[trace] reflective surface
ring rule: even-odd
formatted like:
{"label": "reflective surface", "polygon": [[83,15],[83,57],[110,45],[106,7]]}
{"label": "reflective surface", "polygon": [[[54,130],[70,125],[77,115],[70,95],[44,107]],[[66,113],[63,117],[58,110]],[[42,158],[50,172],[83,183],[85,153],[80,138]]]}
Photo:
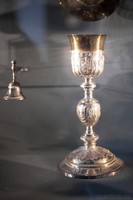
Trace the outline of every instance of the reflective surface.
{"label": "reflective surface", "polygon": [[15,81],[16,82],[13,82],[9,83],[8,88],[7,94],[3,97],[5,101],[6,100],[24,100],[25,98],[23,94],[22,93],[21,87],[19,83]]}
{"label": "reflective surface", "polygon": [[16,76],[17,72],[22,71],[27,72],[28,70],[28,68],[21,67],[17,67],[16,65],[16,61],[14,60],[11,61],[12,78],[12,82],[10,84],[9,82],[7,93],[3,98],[5,100],[24,100],[25,98],[22,92],[21,86],[20,85],[16,80]]}
{"label": "reflective surface", "polygon": [[73,151],[66,157],[64,161],[60,162],[59,169],[65,176],[72,178],[74,177],[79,178],[91,178],[89,179],[98,178],[102,178],[108,176],[113,176],[117,174],[123,166],[123,161],[115,156],[108,150],[101,147],[96,146],[96,143],[99,138],[99,136],[95,134],[93,128],[97,123],[101,114],[101,110],[99,102],[93,98],[93,91],[96,86],[92,79],[92,78],[97,77],[103,72],[104,66],[104,44],[106,35],[71,35],[69,36],[71,48],[72,49],[71,56],[72,67],[73,73],[77,76],[82,77],[86,80],[81,86],[84,91],[84,99],[80,100],[77,106],[77,114],[80,120],[86,127],[86,132],[81,136],[81,140],[84,142],[84,146],[77,149]]}
{"label": "reflective surface", "polygon": [[[4,97],[8,85],[11,80],[11,73],[9,66],[11,59],[17,60],[17,66],[29,66],[29,73],[17,73],[17,79],[22,85],[23,92],[26,97],[26,101],[8,101],[0,100],[0,200],[121,200],[133,200],[133,91],[133,20],[132,16],[133,0],[123,0],[123,9],[120,8],[120,16],[117,11],[105,20],[100,20],[93,23],[87,23],[72,16],[61,7],[56,0],[43,0],[39,1],[31,0],[26,1],[22,0],[1,0],[0,10],[6,6],[6,12],[0,15],[0,74],[0,97]],[[102,33],[107,34],[105,46],[105,69],[103,73],[100,77],[95,79],[97,86],[94,92],[94,96],[101,104],[102,115],[99,121],[95,127],[95,131],[101,136],[98,142],[98,146],[103,146],[125,161],[125,168],[117,176],[101,179],[89,180],[75,179],[71,179],[64,176],[57,170],[57,164],[70,152],[79,147],[84,143],[79,139],[84,131],[84,127],[79,120],[76,113],[76,105],[83,96],[82,90],[79,86],[83,81],[82,77],[79,78],[72,73],[70,56],[70,45],[67,36],[72,33],[89,34]],[[124,18],[126,5],[131,9],[126,11],[126,18]]]}
{"label": "reflective surface", "polygon": [[117,175],[124,165],[123,164],[122,160],[119,160],[121,159],[115,157],[110,151],[101,147],[90,146],[89,148],[83,147],[81,147],[71,152],[59,166],[59,170],[66,176],[72,178],[90,179],[103,178],[105,177]]}
{"label": "reflective surface", "polygon": [[59,0],[59,3],[68,11],[72,14],[86,21],[95,21],[103,19],[107,17],[113,13],[116,9],[120,1],[121,0]]}
{"label": "reflective surface", "polygon": [[104,44],[106,37],[106,35],[101,35],[103,34],[98,35],[92,34],[94,35],[77,35],[73,34],[69,36],[70,43],[71,49],[71,50],[84,51],[89,51],[93,52],[97,50],[104,50]]}

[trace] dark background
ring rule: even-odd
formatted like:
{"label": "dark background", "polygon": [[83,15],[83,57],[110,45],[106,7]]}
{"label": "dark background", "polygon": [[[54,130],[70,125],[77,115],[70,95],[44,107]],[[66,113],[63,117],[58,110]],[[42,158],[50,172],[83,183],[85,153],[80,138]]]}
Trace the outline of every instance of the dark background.
{"label": "dark background", "polygon": [[[70,15],[62,8],[58,4],[57,0],[0,0],[0,108],[0,200],[63,200],[96,200],[116,200],[120,199],[125,200],[129,200],[133,199],[133,88],[133,0],[122,0],[116,12],[106,19],[95,22],[83,22]],[[98,99],[101,104],[102,110],[102,115],[94,130],[101,136],[98,144],[109,149],[125,161],[125,169],[116,177],[94,180],[89,180],[69,179],[60,174],[57,169],[57,164],[72,150],[83,144],[80,140],[80,135],[84,133],[84,128],[76,116],[76,106],[78,102],[83,96],[83,92],[79,85],[84,81],[74,76],[71,70],[70,55],[70,47],[67,35],[72,33],[87,34],[95,34],[102,33],[107,34],[105,49],[106,60],[104,73],[99,78],[95,79],[97,86],[94,96]],[[5,101],[1,98],[6,94],[8,84],[11,80],[10,62],[14,58],[19,66],[28,66],[30,70],[26,73],[19,73],[17,77],[23,88],[23,92],[26,97],[26,101]]]}

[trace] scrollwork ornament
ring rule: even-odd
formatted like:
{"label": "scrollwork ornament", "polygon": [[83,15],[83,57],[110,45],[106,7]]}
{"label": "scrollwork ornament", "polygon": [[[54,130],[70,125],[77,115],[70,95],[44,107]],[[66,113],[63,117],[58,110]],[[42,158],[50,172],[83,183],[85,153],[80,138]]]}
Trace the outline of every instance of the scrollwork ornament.
{"label": "scrollwork ornament", "polygon": [[83,99],[78,103],[77,108],[77,114],[79,118],[82,123],[88,126],[94,126],[98,121],[101,114],[101,111],[99,102],[95,99],[89,100],[91,99]]}
{"label": "scrollwork ornament", "polygon": [[79,178],[100,178],[108,176],[113,176],[119,172],[123,166],[123,161],[118,158],[107,149],[97,146],[96,142],[100,137],[94,132],[93,127],[98,121],[100,117],[101,113],[101,109],[98,100],[94,99],[93,95],[93,91],[96,85],[93,81],[93,78],[99,76],[103,72],[104,66],[104,43],[106,36],[104,35],[75,35],[73,34],[69,36],[71,46],[72,54],[71,53],[72,70],[75,75],[84,78],[84,82],[80,85],[84,92],[84,99],[80,100],[77,106],[77,114],[81,122],[86,126],[86,130],[80,138],[84,143],[84,145],[80,147],[68,154],[64,160],[60,163],[59,168],[62,173],[66,176],[70,177],[70,178],[74,177]]}
{"label": "scrollwork ornament", "polygon": [[103,72],[104,66],[104,51],[100,50],[94,51],[95,52],[86,51],[88,52],[73,50],[75,51],[72,51],[71,61],[72,63],[72,69],[73,73],[77,76],[88,77],[94,77],[98,76]]}

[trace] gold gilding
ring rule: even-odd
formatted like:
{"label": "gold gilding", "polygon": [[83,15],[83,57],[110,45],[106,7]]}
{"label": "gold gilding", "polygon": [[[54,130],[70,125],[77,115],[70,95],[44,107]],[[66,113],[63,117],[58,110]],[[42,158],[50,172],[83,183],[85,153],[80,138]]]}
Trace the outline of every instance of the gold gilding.
{"label": "gold gilding", "polygon": [[73,35],[69,35],[70,44],[71,46],[71,50],[86,51],[90,51],[92,52],[98,50],[104,50],[104,44],[106,37],[106,35],[101,35],[103,34],[99,35],[77,35],[71,34]]}
{"label": "gold gilding", "polygon": [[93,96],[93,91],[96,86],[92,79],[101,75],[104,69],[104,43],[107,35],[70,35],[69,38],[72,51],[71,52],[71,56],[72,70],[75,75],[79,77],[83,77],[85,81],[81,86],[84,91],[84,98],[80,100],[78,104],[76,109],[79,120],[86,126],[86,130],[84,134],[79,138],[84,142],[84,146],[79,147],[67,155],[65,159],[59,164],[59,170],[66,176],[73,178],[73,177],[86,179],[84,178],[101,178],[109,176],[113,176],[117,174],[123,168],[124,164],[122,160],[118,158],[109,150],[99,146],[98,147],[96,143],[99,137],[92,128],[97,124],[101,114],[101,110],[100,103]]}

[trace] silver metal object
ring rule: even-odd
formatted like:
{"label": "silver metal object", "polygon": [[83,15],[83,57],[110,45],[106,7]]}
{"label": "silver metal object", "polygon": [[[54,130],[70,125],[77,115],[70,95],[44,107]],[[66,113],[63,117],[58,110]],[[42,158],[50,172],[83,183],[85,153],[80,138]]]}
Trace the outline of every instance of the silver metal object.
{"label": "silver metal object", "polygon": [[2,98],[5,100],[24,100],[25,98],[25,97],[22,92],[21,86],[16,80],[16,76],[17,72],[27,72],[28,70],[28,68],[24,67],[16,67],[16,61],[12,60],[11,62],[12,78],[12,82],[9,83],[7,92],[5,96]]}
{"label": "silver metal object", "polygon": [[96,142],[100,137],[94,132],[93,127],[98,121],[101,114],[101,109],[98,100],[93,98],[93,91],[96,86],[92,79],[102,74],[104,67],[104,43],[107,35],[70,35],[69,38],[72,51],[71,54],[72,69],[73,73],[77,76],[84,77],[85,81],[81,86],[84,91],[84,99],[80,100],[77,106],[77,114],[80,120],[86,127],[85,133],[81,136],[81,140],[84,142],[84,146],[82,146],[68,154],[65,159],[59,165],[59,169],[64,175],[69,177],[86,178],[100,178],[108,176],[113,176],[117,174],[124,165],[123,161],[115,156],[113,153],[106,149],[99,146],[96,146]]}

